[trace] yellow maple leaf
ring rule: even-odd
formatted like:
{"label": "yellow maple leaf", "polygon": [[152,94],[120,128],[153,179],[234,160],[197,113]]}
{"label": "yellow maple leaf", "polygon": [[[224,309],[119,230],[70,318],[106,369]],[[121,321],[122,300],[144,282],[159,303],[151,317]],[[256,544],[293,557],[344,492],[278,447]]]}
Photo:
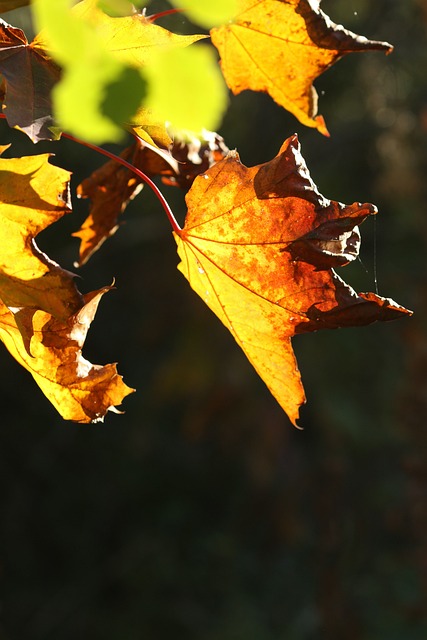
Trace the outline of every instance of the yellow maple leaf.
{"label": "yellow maple leaf", "polygon": [[312,84],[315,79],[341,57],[351,52],[358,52],[373,49],[391,51],[393,46],[385,42],[372,41],[357,35],[332,22],[320,9],[320,0],[238,0],[238,14],[232,22],[211,30],[211,37],[221,56],[221,67],[228,86],[236,95],[245,89],[266,92],[280,105],[292,113],[306,126],[317,128],[322,134],[329,135],[322,116],[317,115],[317,93]]}
{"label": "yellow maple leaf", "polygon": [[63,269],[39,250],[35,240],[38,234],[71,210],[68,186],[70,173],[49,163],[49,154],[7,159],[0,159],[0,240],[2,248],[0,256],[0,298],[7,307],[41,309],[58,318],[63,319],[74,313],[81,307],[82,299],[74,283],[74,275]]}
{"label": "yellow maple leaf", "polygon": [[[30,372],[39,387],[64,419],[82,423],[96,422],[102,420],[107,411],[116,411],[115,407],[121,404],[123,398],[134,391],[123,382],[113,363],[103,366],[92,364],[83,357],[81,350],[101,297],[109,288],[85,295],[83,305],[79,311],[64,321],[58,320],[45,312],[22,309],[15,315],[0,301],[0,338],[16,361]],[[29,335],[29,347],[27,347],[18,324],[26,326]]]}
{"label": "yellow maple leaf", "polygon": [[95,28],[97,37],[102,44],[117,60],[138,68],[149,64],[153,57],[157,57],[159,50],[163,49],[167,50],[186,47],[208,36],[202,34],[188,35],[176,34],[154,23],[139,13],[129,16],[113,18],[101,10],[98,6],[97,0],[84,0],[76,5],[72,11],[73,15],[91,25]]}
{"label": "yellow maple leaf", "polygon": [[41,231],[70,211],[69,200],[69,172],[49,164],[49,155],[42,155],[0,160],[0,234],[2,250],[0,258],[0,338],[14,358],[32,374],[38,385],[64,418],[81,422],[88,422],[101,419],[108,410],[113,410],[132,390],[123,383],[114,365],[99,366],[93,365],[83,358],[81,351],[86,335],[101,296],[108,288],[82,296],[74,284],[74,275],[59,266],[38,249],[34,239]]}

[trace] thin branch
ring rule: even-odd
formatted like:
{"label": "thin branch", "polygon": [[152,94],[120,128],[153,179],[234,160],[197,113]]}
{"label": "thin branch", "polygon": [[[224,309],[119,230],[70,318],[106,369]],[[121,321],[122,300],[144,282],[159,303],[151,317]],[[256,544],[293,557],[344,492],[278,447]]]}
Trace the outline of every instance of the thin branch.
{"label": "thin branch", "polygon": [[150,187],[160,202],[168,218],[173,230],[179,234],[182,230],[175,217],[166,199],[155,183],[143,172],[127,161],[120,157],[96,145],[87,142],[63,132],[62,136],[97,152],[120,164],[125,167],[136,175]]}
{"label": "thin branch", "polygon": [[182,12],[183,11],[182,9],[174,8],[175,9],[171,9],[148,16],[145,17],[151,22],[157,21],[158,19],[163,17],[169,15]]}

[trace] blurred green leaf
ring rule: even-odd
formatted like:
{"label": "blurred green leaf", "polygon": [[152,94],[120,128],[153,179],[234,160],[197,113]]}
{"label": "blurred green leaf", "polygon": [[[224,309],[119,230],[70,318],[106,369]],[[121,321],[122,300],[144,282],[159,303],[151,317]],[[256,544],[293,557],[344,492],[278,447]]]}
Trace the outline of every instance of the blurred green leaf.
{"label": "blurred green leaf", "polygon": [[219,69],[215,53],[209,46],[200,45],[178,50],[170,50],[157,56],[152,63],[144,71],[148,84],[146,106],[168,120],[174,129],[186,129],[197,133],[205,129],[217,130],[228,104],[228,92]]}
{"label": "blurred green leaf", "polygon": [[211,27],[218,26],[231,20],[237,14],[237,0],[216,0],[214,3],[209,0],[169,0],[176,8],[184,10],[192,21],[206,28],[210,29]]}
{"label": "blurred green leaf", "polygon": [[62,66],[64,71],[62,79],[53,90],[53,100],[55,116],[60,126],[70,132],[92,142],[117,141],[123,137],[123,130],[109,117],[103,115],[101,107],[105,98],[106,86],[117,81],[123,69],[122,65],[116,61],[106,49],[95,29],[87,22],[79,19],[71,10],[72,0],[36,0],[32,6],[36,24],[42,32],[36,39],[42,48],[47,48],[55,60]]}
{"label": "blurred green leaf", "polygon": [[133,4],[128,0],[98,0],[98,7],[103,11],[109,15],[113,17],[119,17],[128,16],[132,14],[133,8]]}

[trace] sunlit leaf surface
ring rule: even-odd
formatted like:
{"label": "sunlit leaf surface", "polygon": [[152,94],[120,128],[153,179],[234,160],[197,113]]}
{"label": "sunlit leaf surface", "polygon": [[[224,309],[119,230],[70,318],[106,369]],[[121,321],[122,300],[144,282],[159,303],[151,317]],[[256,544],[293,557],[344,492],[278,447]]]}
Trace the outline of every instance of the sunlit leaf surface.
{"label": "sunlit leaf surface", "polygon": [[368,216],[377,213],[374,205],[357,203],[347,206],[324,198],[311,180],[295,135],[285,142],[276,158],[266,164],[248,168],[241,164],[237,155],[232,153],[195,180],[187,196],[188,213],[183,230],[175,235],[181,260],[179,267],[193,288],[230,331],[254,367],[295,425],[298,418],[300,405],[306,400],[291,342],[295,334],[326,328],[368,324],[377,320],[389,320],[411,313],[391,300],[372,294],[357,293],[336,274],[333,268],[344,265],[358,257],[360,239],[358,225]]}

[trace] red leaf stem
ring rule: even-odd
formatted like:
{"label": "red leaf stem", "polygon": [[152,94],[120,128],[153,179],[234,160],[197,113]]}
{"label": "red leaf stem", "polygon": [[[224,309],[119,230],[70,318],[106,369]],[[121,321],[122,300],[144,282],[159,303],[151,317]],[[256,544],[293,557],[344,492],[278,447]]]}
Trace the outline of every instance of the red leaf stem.
{"label": "red leaf stem", "polygon": [[160,202],[167,216],[174,232],[180,233],[181,229],[169,205],[164,196],[155,183],[143,172],[124,159],[98,146],[79,139],[69,134],[63,132],[62,136],[97,152],[117,162],[134,173],[150,187]]}
{"label": "red leaf stem", "polygon": [[149,22],[154,22],[160,18],[165,17],[163,16],[170,15],[176,13],[182,12],[183,10],[181,9],[176,8],[172,9],[166,10],[165,11],[154,14],[150,16],[147,16],[147,20],[151,21]]}

